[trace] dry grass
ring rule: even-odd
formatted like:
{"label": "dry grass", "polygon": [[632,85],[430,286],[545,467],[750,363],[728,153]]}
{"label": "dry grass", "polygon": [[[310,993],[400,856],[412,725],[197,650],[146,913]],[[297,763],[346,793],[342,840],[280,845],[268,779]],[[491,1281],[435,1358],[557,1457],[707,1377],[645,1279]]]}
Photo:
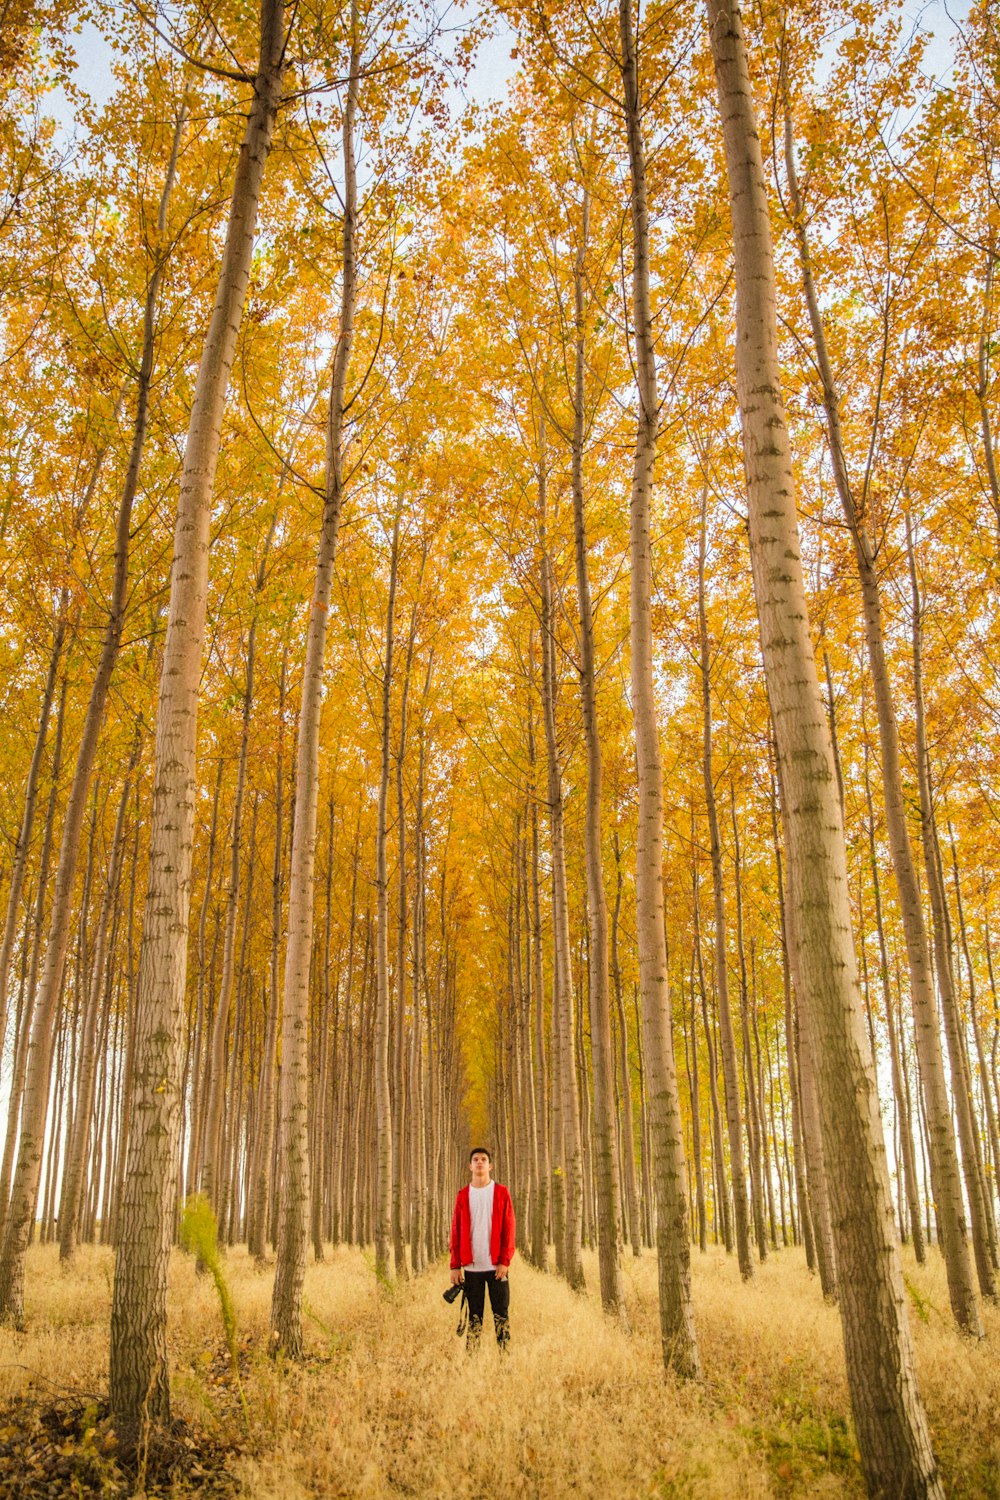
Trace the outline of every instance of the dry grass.
{"label": "dry grass", "polygon": [[[245,1494],[258,1500],[348,1496],[364,1500],[393,1496],[504,1500],[515,1496],[653,1497],[854,1496],[862,1493],[849,1423],[837,1311],[826,1308],[797,1251],[771,1258],[750,1288],[741,1287],[735,1264],[715,1252],[695,1260],[697,1314],[706,1378],[700,1386],[679,1387],[663,1375],[657,1339],[655,1265],[651,1255],[625,1265],[633,1335],[625,1335],[603,1318],[594,1296],[574,1297],[555,1277],[543,1278],[518,1259],[512,1278],[512,1353],[503,1364],[491,1342],[470,1362],[454,1333],[455,1313],[440,1300],[447,1278],[443,1268],[389,1293],[378,1291],[370,1262],[356,1251],[339,1250],[308,1272],[305,1292],[310,1359],[301,1369],[275,1364],[264,1355],[271,1281],[237,1250],[226,1264],[239,1319],[251,1432],[241,1438],[238,1407],[219,1373],[224,1342],[212,1285],[179,1253],[173,1261],[171,1343],[176,1412],[191,1424],[244,1449],[233,1461]],[[928,1271],[906,1266],[924,1317],[913,1317],[921,1380],[951,1496],[1000,1496],[1000,1442],[993,1428],[1000,1405],[1000,1316],[989,1310],[989,1343],[971,1347],[950,1330],[943,1276],[936,1262]],[[106,1387],[111,1261],[109,1253],[84,1247],[71,1275],[60,1271],[54,1247],[32,1251],[28,1283],[29,1334],[0,1330],[0,1407],[25,1391],[99,1395]],[[589,1286],[597,1287],[596,1261],[585,1257]]]}

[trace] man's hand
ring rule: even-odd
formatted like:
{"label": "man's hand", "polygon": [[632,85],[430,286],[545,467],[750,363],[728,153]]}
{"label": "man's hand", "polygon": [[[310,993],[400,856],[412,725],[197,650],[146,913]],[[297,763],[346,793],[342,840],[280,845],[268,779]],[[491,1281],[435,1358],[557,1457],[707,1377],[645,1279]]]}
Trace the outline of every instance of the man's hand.
{"label": "man's hand", "polygon": [[496,1280],[502,1281],[507,1279],[508,1271],[509,1267],[506,1265],[498,1264],[495,1272]]}
{"label": "man's hand", "polygon": [[452,1285],[459,1285],[463,1279],[463,1273],[461,1268],[452,1268],[450,1274]]}

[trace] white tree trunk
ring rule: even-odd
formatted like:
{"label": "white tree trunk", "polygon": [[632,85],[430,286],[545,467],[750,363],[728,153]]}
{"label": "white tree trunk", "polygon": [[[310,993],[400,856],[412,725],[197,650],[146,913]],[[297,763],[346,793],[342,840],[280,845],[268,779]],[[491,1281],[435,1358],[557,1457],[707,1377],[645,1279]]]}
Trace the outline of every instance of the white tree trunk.
{"label": "white tree trunk", "polygon": [[573,989],[568,904],[562,776],[557,740],[555,711],[556,677],[551,567],[546,530],[546,478],[544,452],[539,468],[539,494],[541,562],[541,611],[543,670],[543,703],[547,750],[548,778],[547,784],[552,854],[553,904],[553,1027],[555,1072],[560,1114],[565,1211],[562,1268],[570,1287],[582,1291],[585,1279],[580,1256],[583,1194],[583,1150],[575,1051]]}
{"label": "white tree trunk", "polygon": [[821,1115],[840,1283],[840,1302],[848,1378],[863,1470],[872,1496],[940,1496],[942,1492],[916,1381],[876,1087],[856,973],[843,826],[833,755],[810,633],[799,545],[791,455],[780,385],[775,278],[768,205],[741,22],[733,0],[709,0],[709,21],[728,174],[735,250],[737,298],[736,368],[747,479],[751,557],[765,673],[781,769],[791,897],[807,1027],[817,1049]]}
{"label": "white tree trunk", "polygon": [[88,1146],[91,1138],[95,1080],[97,1068],[97,1028],[100,997],[104,986],[109,928],[118,890],[125,819],[141,745],[140,730],[136,736],[118,808],[110,850],[107,882],[101,906],[91,961],[85,1008],[80,1037],[80,1052],[76,1099],[69,1130],[58,1218],[60,1261],[71,1261],[77,1245],[77,1227]]}
{"label": "white tree trunk", "polygon": [[725,1110],[730,1153],[730,1172],[733,1194],[735,1239],[741,1276],[745,1280],[753,1279],[754,1267],[750,1246],[749,1216],[737,1060],[728,982],[727,929],[721,841],[713,769],[710,655],[707,622],[705,576],[707,541],[707,486],[702,495],[699,543],[698,595],[700,655],[703,719],[703,780],[708,821],[714,904],[714,953],[720,1040],[723,1069]]}
{"label": "white tree trunk", "polygon": [[841,427],[840,401],[827,346],[823,320],[813,273],[792,137],[790,106],[786,95],[784,142],[785,165],[806,301],[819,372],[835,484],[852,540],[859,582],[869,668],[876,705],[886,826],[904,934],[921,1086],[927,1116],[931,1179],[941,1230],[941,1247],[945,1262],[952,1310],[959,1328],[976,1335],[982,1332],[968,1245],[959,1161],[945,1076],[940,1017],[935,995],[931,956],[905,806],[897,719],[885,651],[880,586],[864,516],[859,514],[849,477]]}
{"label": "white tree trunk", "polygon": [[376,1137],[375,1237],[376,1275],[382,1281],[388,1281],[391,1231],[393,1150],[391,1097],[389,1082],[389,1018],[387,816],[390,750],[391,698],[394,646],[394,618],[399,548],[399,532],[402,501],[400,497],[393,525],[382,691],[382,728],[381,767],[376,848],[377,924],[374,1081]]}
{"label": "white tree trunk", "polygon": [[593,1080],[594,1144],[597,1187],[597,1225],[602,1306],[605,1311],[622,1320],[626,1319],[621,1264],[621,1187],[617,1160],[610,1005],[608,917],[602,854],[602,757],[597,718],[596,669],[593,614],[587,556],[587,536],[583,468],[586,415],[585,366],[585,310],[584,295],[590,195],[584,192],[580,243],[574,266],[575,341],[572,453],[572,483],[575,557],[580,627],[580,677],[587,763],[585,838],[587,905],[590,948],[589,991]]}
{"label": "white tree trunk", "polygon": [[636,863],[636,918],[647,1091],[655,1186],[661,1337],[665,1364],[683,1377],[700,1376],[700,1362],[691,1301],[691,1263],[686,1162],[674,1056],[663,903],[663,809],[662,766],[654,691],[652,613],[651,505],[659,413],[650,288],[648,205],[637,57],[630,0],[619,0],[621,60],[631,178],[631,211],[633,235],[633,271],[632,286],[635,362],[640,401],[630,508],[630,630],[633,715],[636,745],[639,806]]}
{"label": "white tree trunk", "polygon": [[281,1126],[283,1183],[271,1317],[271,1341],[293,1358],[303,1357],[301,1302],[306,1260],[309,1199],[308,1109],[309,1025],[309,982],[313,927],[313,891],[319,782],[319,745],[324,663],[335,552],[344,492],[343,435],[346,384],[353,341],[356,294],[356,241],[357,199],[354,137],[360,74],[360,49],[357,0],[353,0],[351,11],[351,45],[347,102],[343,118],[344,200],[342,293],[338,337],[333,363],[327,432],[326,491],[308,630],[298,733],[295,804],[289,872],[289,907],[281,1033]]}
{"label": "white tree trunk", "polygon": [[[25,789],[22,819],[14,849],[2,941],[0,945],[0,1056],[2,1056],[8,1011],[7,1000],[10,965],[16,935],[17,919],[29,852],[37,799],[38,784],[66,628],[65,614],[61,600],[55,623],[53,643],[39,717],[39,722]],[[6,1205],[0,1203],[0,1218]]]}
{"label": "white tree trunk", "polygon": [[144,1420],[167,1421],[170,1407],[166,1341],[167,1271],[172,1231],[181,1102],[180,1095],[196,778],[196,724],[207,599],[209,527],[225,397],[247,290],[261,186],[272,139],[283,74],[284,12],[282,0],[261,0],[259,65],[235,178],[216,299],[196,383],[185,450],[174,539],[169,615],[159,689],[148,882],[141,949],[134,1056],[133,1099],[111,1319],[110,1396],[117,1431],[124,1441],[134,1441]]}

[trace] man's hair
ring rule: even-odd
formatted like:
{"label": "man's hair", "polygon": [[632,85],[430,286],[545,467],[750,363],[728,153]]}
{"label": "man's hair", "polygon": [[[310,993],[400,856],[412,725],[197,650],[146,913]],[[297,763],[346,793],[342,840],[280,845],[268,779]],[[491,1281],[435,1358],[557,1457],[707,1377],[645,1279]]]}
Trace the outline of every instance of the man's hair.
{"label": "man's hair", "polygon": [[470,1151],[469,1158],[470,1162],[475,1155],[479,1154],[483,1154],[487,1156],[488,1160],[492,1163],[492,1157],[490,1152],[486,1147],[480,1146],[476,1146]]}

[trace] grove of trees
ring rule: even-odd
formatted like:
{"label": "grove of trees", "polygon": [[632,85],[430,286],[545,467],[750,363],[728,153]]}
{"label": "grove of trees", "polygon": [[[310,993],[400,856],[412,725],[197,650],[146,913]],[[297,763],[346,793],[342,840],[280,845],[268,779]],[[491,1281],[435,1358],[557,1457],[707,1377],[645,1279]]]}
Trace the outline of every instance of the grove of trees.
{"label": "grove of trees", "polygon": [[[751,1282],[761,1261],[801,1244],[821,1296],[838,1303],[861,1470],[873,1497],[943,1495],[914,1365],[900,1251],[943,1260],[955,1328],[975,1340],[997,1295],[1000,1155],[998,540],[1000,34],[989,0],[973,0],[943,46],[893,2],[651,4],[499,0],[468,13],[421,0],[223,0],[93,8],[116,82],[98,109],[73,78],[74,10],[23,2],[4,11],[0,116],[0,664],[0,1317],[23,1327],[28,1244],[53,1239],[69,1265],[83,1240],[115,1247],[109,1401],[123,1439],[170,1415],[166,1272],[186,1199],[207,1196],[224,1242],[273,1264],[272,1349],[303,1356],[303,1271],[335,1244],[373,1246],[378,1281],[418,1277],[442,1254],[469,1146],[486,1139],[515,1200],[525,1256],[583,1291],[582,1247],[597,1248],[603,1311],[628,1328],[622,1264],[655,1250],[665,1379],[698,1380],[704,1372],[691,1260],[715,1242]],[[469,103],[480,47],[508,38],[518,69],[502,104]],[[72,138],[54,121],[53,89],[76,111]]]}

